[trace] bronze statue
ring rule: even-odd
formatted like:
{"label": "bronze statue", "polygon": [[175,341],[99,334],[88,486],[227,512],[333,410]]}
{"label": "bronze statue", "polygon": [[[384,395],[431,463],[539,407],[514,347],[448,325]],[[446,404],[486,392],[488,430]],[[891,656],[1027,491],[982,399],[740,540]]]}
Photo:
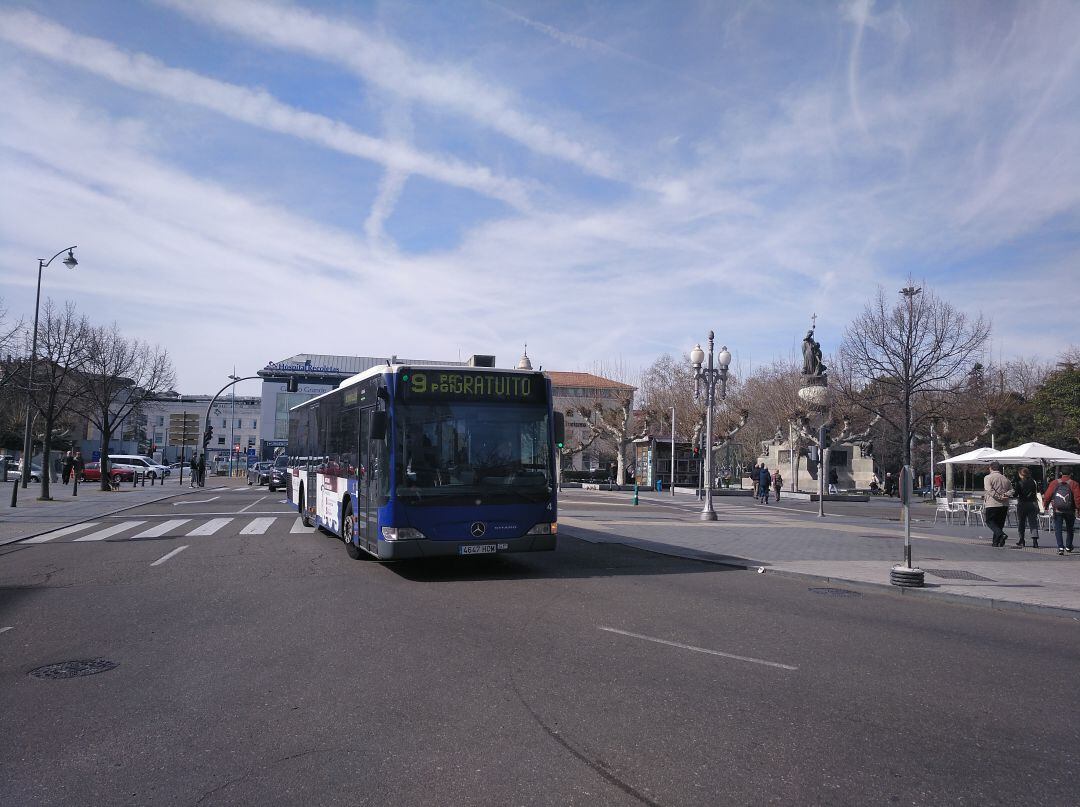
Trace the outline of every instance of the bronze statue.
{"label": "bronze statue", "polygon": [[826,375],[826,368],[822,361],[821,346],[814,338],[814,328],[812,327],[804,338],[802,347],[803,359],[803,375],[811,379],[823,379]]}

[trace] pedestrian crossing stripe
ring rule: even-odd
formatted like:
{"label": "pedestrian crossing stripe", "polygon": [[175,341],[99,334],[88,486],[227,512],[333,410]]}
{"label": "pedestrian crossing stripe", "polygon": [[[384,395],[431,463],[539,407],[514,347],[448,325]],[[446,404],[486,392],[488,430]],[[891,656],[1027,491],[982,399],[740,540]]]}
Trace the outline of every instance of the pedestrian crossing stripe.
{"label": "pedestrian crossing stripe", "polygon": [[[71,542],[98,542],[119,536],[118,540],[132,540],[148,538],[202,536],[211,536],[221,532],[234,521],[244,525],[237,531],[238,535],[263,535],[269,532],[280,519],[284,523],[290,523],[289,515],[256,517],[247,519],[243,517],[218,517],[203,521],[197,518],[181,518],[169,519],[156,523],[143,520],[129,520],[110,524],[97,521],[68,526],[39,536],[26,539],[22,542],[40,544],[58,539],[75,537]],[[296,516],[290,525],[289,534],[314,533],[316,528],[303,526],[302,519]],[[129,535],[121,534],[132,530],[137,530]],[[140,531],[136,528],[145,527]]]}
{"label": "pedestrian crossing stripe", "polygon": [[164,522],[141,532],[131,537],[132,539],[163,536],[180,526],[190,521],[190,519],[176,519]]}
{"label": "pedestrian crossing stripe", "polygon": [[253,534],[264,534],[267,530],[274,522],[277,518],[271,517],[254,518],[250,523],[240,530],[240,535]]}
{"label": "pedestrian crossing stripe", "polygon": [[215,518],[186,534],[190,536],[212,535],[234,520],[233,518]]}
{"label": "pedestrian crossing stripe", "polygon": [[89,522],[87,523],[79,524],[52,531],[46,534],[27,539],[24,543],[43,543],[61,537],[79,532],[97,526],[99,522]]}
{"label": "pedestrian crossing stripe", "polygon": [[96,541],[100,541],[131,528],[139,526],[146,522],[140,520],[138,521],[127,521],[92,533],[75,539],[75,542]]}

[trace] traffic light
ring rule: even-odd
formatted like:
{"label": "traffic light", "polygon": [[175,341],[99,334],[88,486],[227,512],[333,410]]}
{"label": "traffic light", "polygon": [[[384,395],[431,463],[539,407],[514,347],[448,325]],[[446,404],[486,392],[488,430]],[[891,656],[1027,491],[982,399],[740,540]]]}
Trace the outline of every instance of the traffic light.
{"label": "traffic light", "polygon": [[695,445],[692,450],[693,452],[693,458],[696,460],[700,458],[701,450],[699,446]]}
{"label": "traffic light", "polygon": [[213,436],[213,429],[212,425],[207,425],[206,429],[203,436],[203,444],[204,450],[209,444]]}
{"label": "traffic light", "polygon": [[829,426],[824,425],[820,427],[819,434],[819,444],[821,449],[826,449],[832,446],[831,430]]}

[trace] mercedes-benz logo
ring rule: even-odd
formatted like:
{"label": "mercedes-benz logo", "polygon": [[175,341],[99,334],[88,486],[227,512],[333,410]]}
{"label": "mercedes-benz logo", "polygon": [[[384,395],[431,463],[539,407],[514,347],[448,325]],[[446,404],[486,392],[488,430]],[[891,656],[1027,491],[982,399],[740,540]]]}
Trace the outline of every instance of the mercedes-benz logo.
{"label": "mercedes-benz logo", "polygon": [[486,525],[482,522],[477,521],[472,523],[470,526],[470,533],[475,538],[480,538],[486,533]]}

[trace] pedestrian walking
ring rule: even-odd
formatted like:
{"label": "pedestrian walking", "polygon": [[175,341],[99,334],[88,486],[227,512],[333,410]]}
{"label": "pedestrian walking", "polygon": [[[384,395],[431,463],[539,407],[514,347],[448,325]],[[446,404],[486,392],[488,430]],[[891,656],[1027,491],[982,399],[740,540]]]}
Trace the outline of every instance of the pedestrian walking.
{"label": "pedestrian walking", "polygon": [[830,467],[828,474],[829,493],[834,494],[838,493],[838,471],[834,468]]}
{"label": "pedestrian walking", "polygon": [[934,497],[944,496],[943,487],[944,483],[942,475],[940,473],[936,473],[933,478],[934,492]]}
{"label": "pedestrian walking", "polygon": [[1019,472],[1019,477],[1014,486],[1017,502],[1017,522],[1019,538],[1016,547],[1021,548],[1026,545],[1025,538],[1026,527],[1031,526],[1032,548],[1038,548],[1038,527],[1039,499],[1041,492],[1027,467],[1020,467]]}
{"label": "pedestrian walking", "polygon": [[191,475],[189,487],[196,487],[198,479],[198,470],[199,464],[196,456],[193,454],[189,463],[190,475]]}
{"label": "pedestrian walking", "polygon": [[85,468],[85,463],[81,453],[81,449],[75,449],[72,461],[72,465],[71,472],[75,479],[83,482],[83,472]]}
{"label": "pedestrian walking", "polygon": [[198,463],[197,468],[198,486],[201,487],[205,485],[205,475],[206,465],[205,454],[201,454]]}
{"label": "pedestrian walking", "polygon": [[993,461],[990,465],[990,473],[984,478],[984,497],[983,510],[985,523],[992,529],[992,547],[1003,547],[1008,537],[1004,530],[1008,513],[1009,498],[1014,494],[1010,481],[1002,474],[1002,464]]}
{"label": "pedestrian walking", "polygon": [[893,496],[894,486],[894,480],[891,472],[886,472],[884,483],[884,495],[889,496]]}
{"label": "pedestrian walking", "polygon": [[783,482],[783,480],[779,469],[772,475],[772,483],[776,501],[780,502],[780,494]]}
{"label": "pedestrian walking", "polygon": [[[1052,506],[1058,555],[1072,554],[1077,501],[1080,501],[1080,485],[1072,479],[1071,469],[1061,469],[1059,479],[1048,485],[1043,497],[1045,506]],[[1063,527],[1066,537],[1063,543]]]}
{"label": "pedestrian walking", "polygon": [[62,484],[66,485],[69,483],[74,463],[74,455],[72,450],[68,450],[64,456],[61,465]]}
{"label": "pedestrian walking", "polygon": [[768,505],[769,501],[769,493],[771,481],[771,476],[765,464],[761,463],[758,469],[758,493],[760,503]]}

